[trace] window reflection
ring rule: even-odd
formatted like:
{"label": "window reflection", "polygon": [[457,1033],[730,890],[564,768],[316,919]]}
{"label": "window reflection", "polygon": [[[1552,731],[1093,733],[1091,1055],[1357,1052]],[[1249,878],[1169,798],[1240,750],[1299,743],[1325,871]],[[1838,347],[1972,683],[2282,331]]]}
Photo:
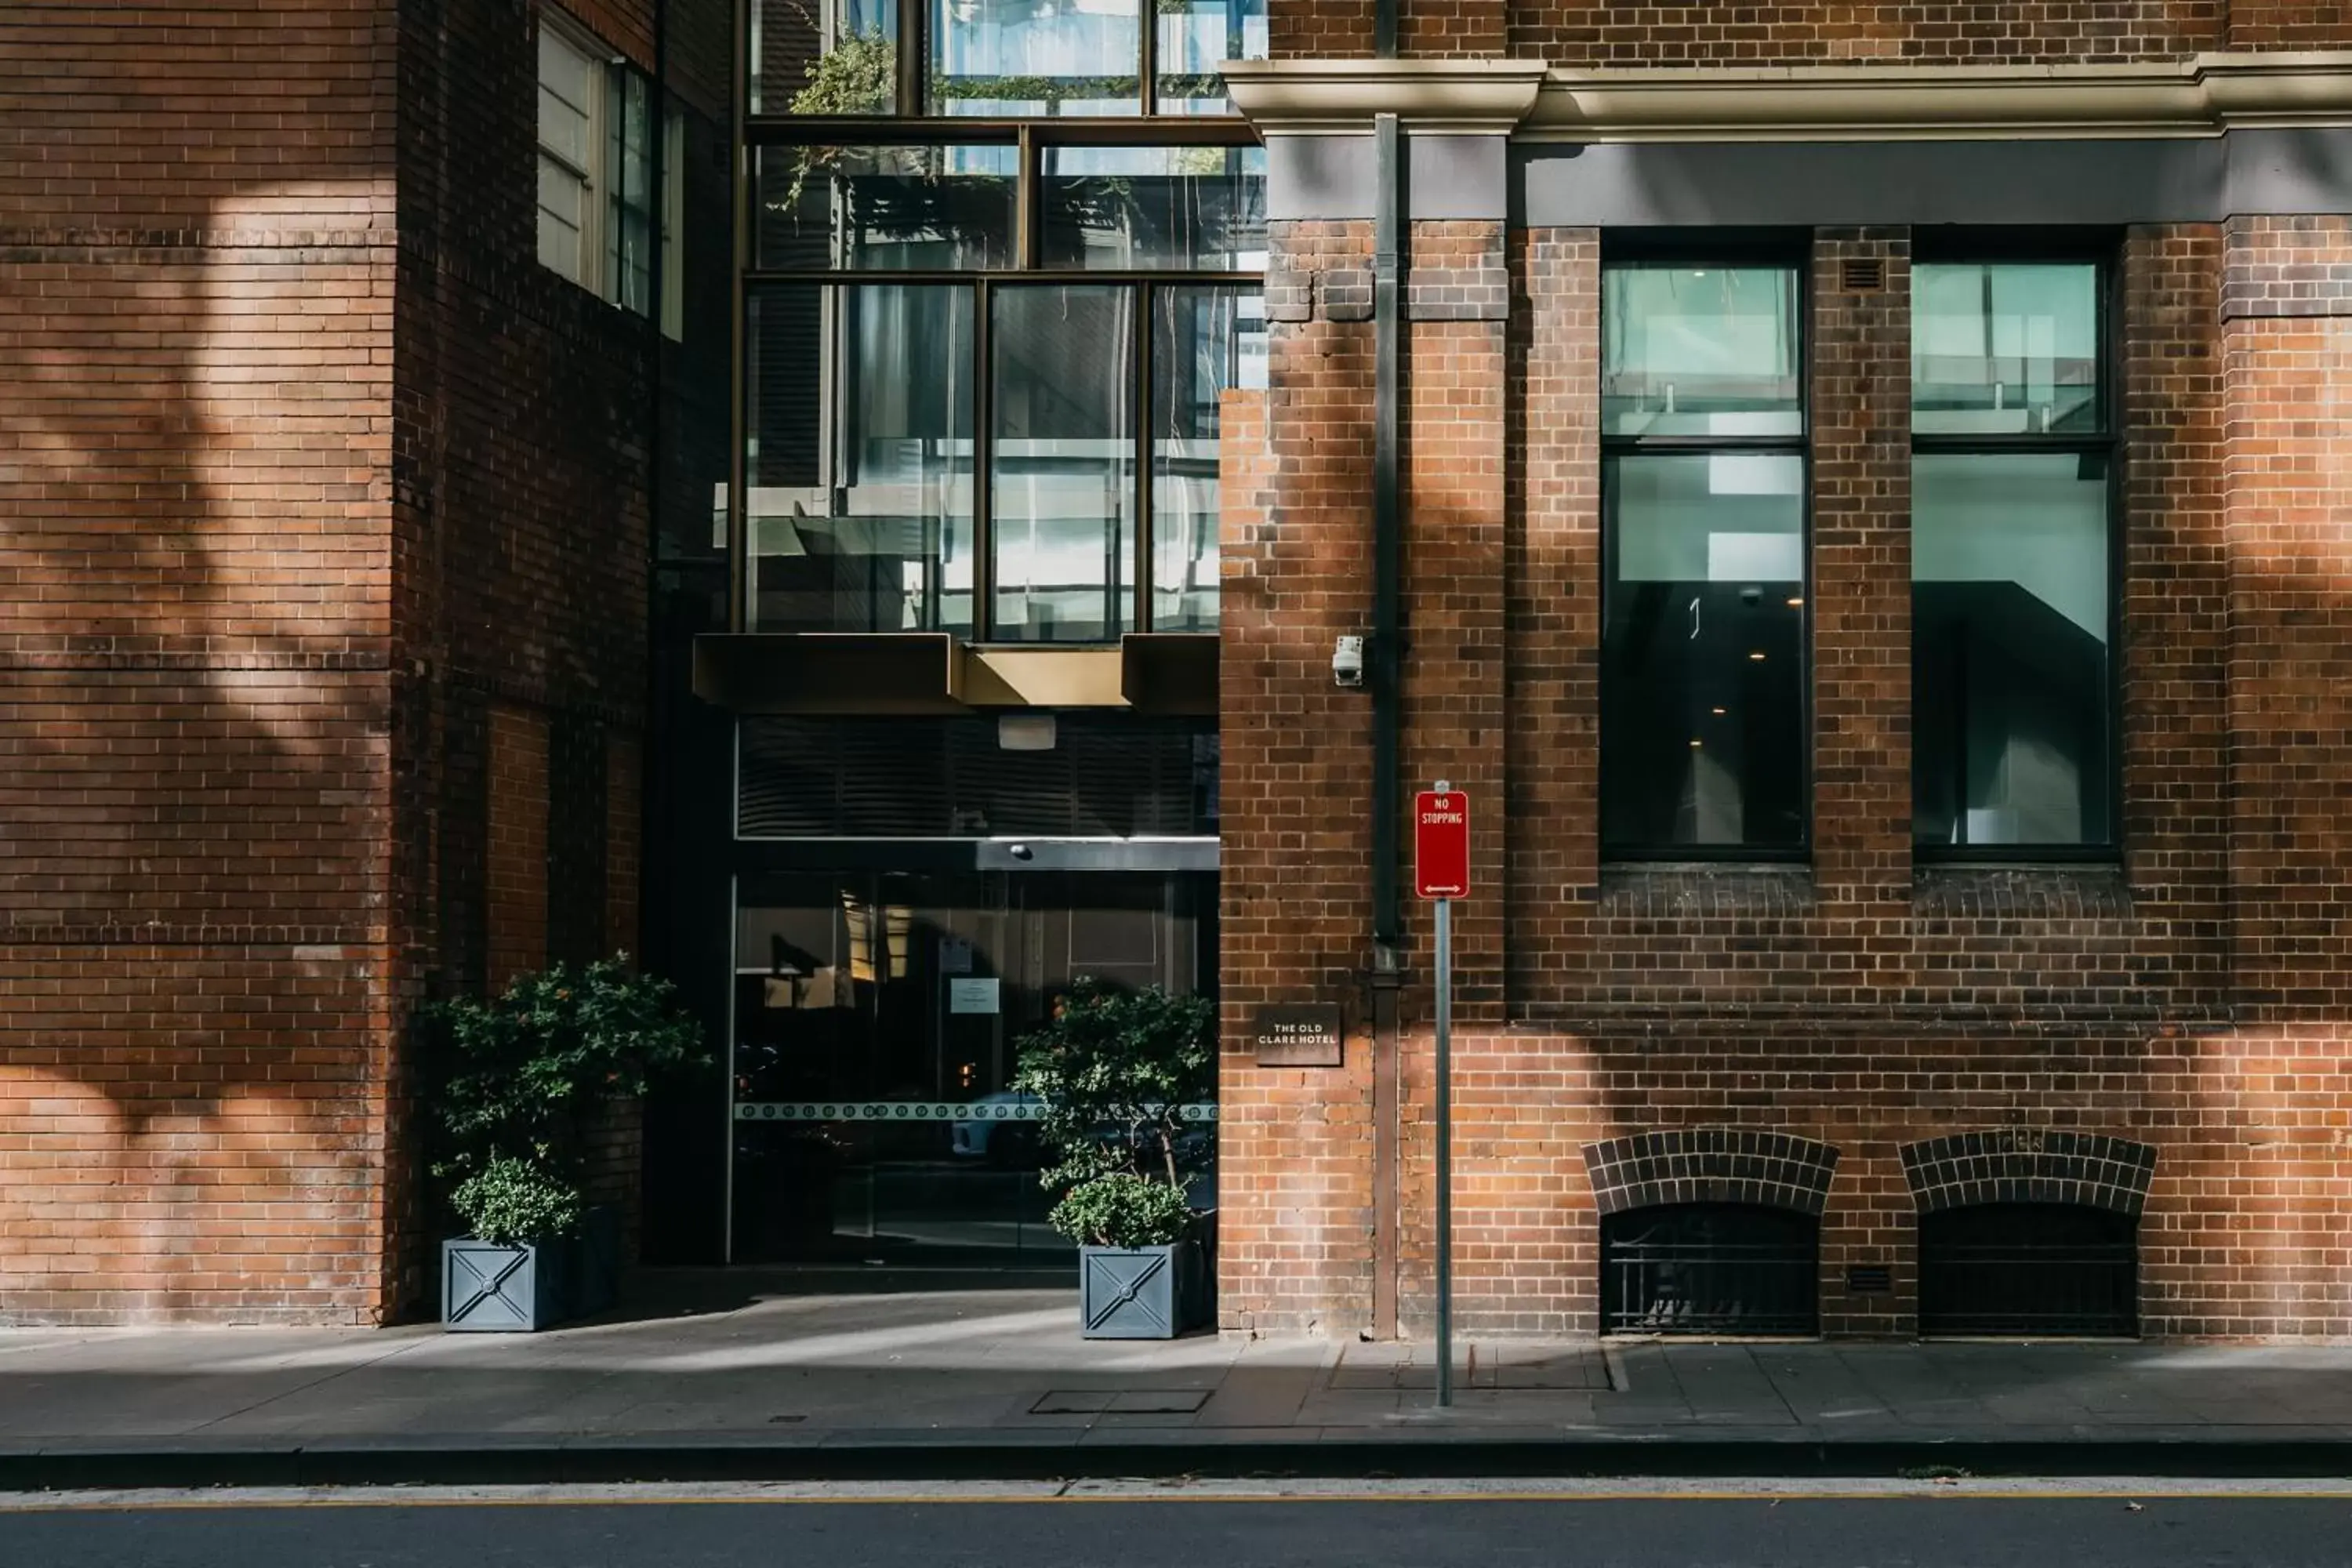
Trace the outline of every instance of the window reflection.
{"label": "window reflection", "polygon": [[1207,286],[1164,287],[1154,291],[1152,431],[1153,628],[1160,631],[1208,632],[1218,626],[1219,447],[1223,403],[1228,391],[1265,387],[1267,342],[1262,297],[1255,291]]}
{"label": "window reflection", "polygon": [[[1055,997],[1082,973],[1118,986],[1214,994],[1215,880],[1213,875],[1153,873],[980,875],[819,872],[746,875],[736,909],[732,1050],[734,1258],[739,1261],[893,1261],[983,1265],[1066,1259],[1070,1245],[1043,1223],[1053,1198],[1036,1180],[1045,1153],[1035,1136],[1034,1102],[1012,1087],[1022,1037],[1043,1023]],[[1196,1121],[1212,1163],[1197,1201],[1213,1203],[1214,1120]]]}
{"label": "window reflection", "polygon": [[766,269],[938,269],[1001,268],[1013,264],[1019,170],[1018,151],[1011,145],[805,146],[761,148],[758,159],[754,265]]}
{"label": "window reflection", "polygon": [[944,115],[1055,117],[1139,114],[1140,0],[934,0],[930,11],[930,110]]}
{"label": "window reflection", "polygon": [[2103,455],[2058,452],[1916,456],[1913,474],[1915,798],[1916,837],[1924,844],[2065,846],[2108,841],[2109,567],[2106,532],[2107,461]]}
{"label": "window reflection", "polygon": [[1797,847],[1804,840],[1802,768],[1803,457],[1797,453],[1733,453],[1611,458],[1604,474],[1612,569],[1604,595],[1603,836],[1612,845],[1640,848],[1687,846]]}
{"label": "window reflection", "polygon": [[1604,434],[1734,437],[1798,434],[1802,424],[1797,274],[1793,268],[1612,265],[1604,291],[1602,396]]}
{"label": "window reflection", "polygon": [[750,8],[749,111],[757,114],[888,114],[897,110],[895,89],[897,16],[895,0],[754,0]]}
{"label": "window reflection", "polygon": [[992,325],[992,510],[994,555],[993,636],[1002,640],[1103,641],[1131,630],[1135,567],[1136,441],[1135,290],[1116,286],[1022,286],[995,293]]}
{"label": "window reflection", "polygon": [[1921,264],[1914,268],[1913,337],[1914,431],[1922,434],[2031,434],[2098,430],[2103,426],[2098,399],[2098,268],[2090,264]]}
{"label": "window reflection", "polygon": [[1265,267],[1265,151],[1256,147],[1053,147],[1044,151],[1044,261],[1049,267],[1125,268],[1165,267],[1209,270],[1258,270]]}
{"label": "window reflection", "polygon": [[751,613],[754,629],[793,631],[970,630],[973,613],[973,301],[967,287],[877,285],[778,288],[753,295],[749,305],[747,453]]}
{"label": "window reflection", "polygon": [[1231,110],[1219,69],[1225,61],[1267,58],[1268,38],[1265,0],[1155,0],[1158,34],[1158,111],[1164,114],[1213,114]]}

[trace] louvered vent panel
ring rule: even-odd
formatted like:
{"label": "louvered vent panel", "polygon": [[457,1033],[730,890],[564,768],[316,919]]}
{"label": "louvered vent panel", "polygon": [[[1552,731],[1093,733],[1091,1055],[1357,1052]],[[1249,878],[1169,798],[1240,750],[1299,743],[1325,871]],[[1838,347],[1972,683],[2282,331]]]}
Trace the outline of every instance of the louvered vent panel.
{"label": "louvered vent panel", "polygon": [[777,718],[746,718],[740,725],[740,786],[738,832],[744,837],[830,837],[838,835],[839,755],[834,734],[803,721]]}
{"label": "louvered vent panel", "polygon": [[841,832],[847,836],[871,837],[925,837],[952,835],[949,764],[940,725],[936,721],[862,720],[841,725]]}
{"label": "louvered vent panel", "polygon": [[1874,293],[1883,291],[1885,285],[1885,264],[1883,259],[1874,258],[1847,258],[1841,263],[1841,279],[1843,291],[1849,293]]}
{"label": "louvered vent panel", "polygon": [[739,832],[749,837],[1131,837],[1213,833],[1216,752],[1214,732],[1198,722],[1062,714],[1055,746],[1044,752],[1007,751],[1000,745],[993,718],[961,720],[748,718],[742,721]]}

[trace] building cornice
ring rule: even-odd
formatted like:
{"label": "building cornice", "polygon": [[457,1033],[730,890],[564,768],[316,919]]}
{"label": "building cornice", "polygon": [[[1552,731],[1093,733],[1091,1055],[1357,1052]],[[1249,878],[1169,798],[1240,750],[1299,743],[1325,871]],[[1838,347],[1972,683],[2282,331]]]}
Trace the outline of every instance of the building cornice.
{"label": "building cornice", "polygon": [[1508,133],[1520,126],[1535,107],[1549,69],[1542,62],[1487,59],[1289,59],[1228,62],[1224,68],[1228,90],[1242,113],[1264,134],[1370,133],[1373,115],[1394,111],[1410,130],[1466,133]]}
{"label": "building cornice", "polygon": [[1414,131],[1517,135],[1527,140],[1579,142],[1781,142],[2064,138],[2177,138],[2217,135],[2235,126],[2352,126],[2352,52],[2210,54],[2174,62],[2107,66],[1962,67],[1895,66],[1562,70],[1518,60],[1293,60],[1235,62],[1225,68],[1234,100],[1263,135],[1368,133],[1374,114],[1395,111]]}

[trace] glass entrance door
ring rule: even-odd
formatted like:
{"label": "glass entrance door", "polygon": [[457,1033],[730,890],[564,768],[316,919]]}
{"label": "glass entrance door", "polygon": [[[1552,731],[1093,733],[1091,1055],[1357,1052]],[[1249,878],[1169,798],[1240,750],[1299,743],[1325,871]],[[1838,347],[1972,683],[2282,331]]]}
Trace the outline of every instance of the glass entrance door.
{"label": "glass entrance door", "polygon": [[1045,1227],[1034,1103],[1012,1089],[1022,1037],[1046,1019],[1055,998],[1082,975],[1121,985],[1205,993],[1214,987],[1214,876],[1199,872],[772,873],[741,879],[737,908],[732,1117],[731,1255],[736,1261],[893,1263],[956,1267],[1034,1265],[1066,1258],[1071,1246]]}

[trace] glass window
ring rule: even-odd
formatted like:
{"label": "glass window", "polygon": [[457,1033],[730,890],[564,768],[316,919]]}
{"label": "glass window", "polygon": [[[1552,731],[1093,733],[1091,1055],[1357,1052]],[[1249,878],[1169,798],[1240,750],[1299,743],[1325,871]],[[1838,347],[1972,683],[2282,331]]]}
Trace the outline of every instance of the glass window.
{"label": "glass window", "polygon": [[590,282],[596,228],[595,163],[599,153],[598,121],[604,112],[604,74],[597,59],[562,26],[543,15],[538,35],[538,109],[537,256],[541,263],[574,282]]}
{"label": "glass window", "polygon": [[1268,25],[1265,0],[1156,0],[1158,69],[1158,111],[1164,114],[1213,114],[1231,111],[1220,70],[1224,61],[1265,58],[1268,53]]}
{"label": "glass window", "polygon": [[1914,268],[1913,658],[1915,842],[1921,855],[2081,850],[2115,842],[2114,586],[2109,518],[2114,437],[2106,432],[2100,369],[2102,268],[2088,261],[1920,263]]}
{"label": "glass window", "polygon": [[1150,408],[1152,522],[1152,628],[1159,631],[1205,632],[1217,630],[1219,610],[1219,449],[1223,396],[1234,389],[1263,389],[1266,386],[1267,339],[1262,297],[1256,290],[1189,285],[1160,287],[1152,293],[1152,401]]}
{"label": "glass window", "polygon": [[1608,268],[1603,307],[1602,415],[1604,434],[1731,437],[1794,435],[1802,431],[1798,276],[1792,268],[1620,265]]}
{"label": "glass window", "polygon": [[1044,151],[1044,262],[1047,267],[1125,268],[1166,268],[1210,270],[1260,270],[1265,266],[1265,151],[1257,147],[1049,147]]}
{"label": "glass window", "polygon": [[606,162],[611,205],[605,240],[605,298],[641,315],[651,313],[652,247],[654,237],[648,79],[633,70],[621,69],[609,73]]}
{"label": "glass window", "polygon": [[1139,114],[1140,0],[930,0],[930,112],[950,115],[1049,117]]}
{"label": "glass window", "polygon": [[993,637],[1009,641],[1104,641],[1134,628],[1136,462],[1135,290],[1121,286],[1007,287],[995,292],[991,333],[993,366],[991,498],[994,553]]}
{"label": "glass window", "polygon": [[1794,267],[1608,263],[1603,271],[1603,626],[1601,715],[1601,823],[1604,851],[1634,855],[1746,852],[1769,856],[1798,851],[1807,840],[1805,664],[1806,483],[1798,276]]}
{"label": "glass window", "polygon": [[766,269],[912,269],[1001,268],[1014,264],[1019,150],[1012,145],[982,145],[770,146],[758,151],[754,265]]}
{"label": "glass window", "polygon": [[1635,850],[1696,846],[1794,848],[1804,842],[1803,717],[1804,458],[1790,451],[1611,456],[1603,475],[1612,563],[1604,596],[1603,738],[1603,834],[1609,845]]}
{"label": "glass window", "polygon": [[756,114],[887,114],[896,110],[897,0],[752,0],[750,17],[750,111]]}
{"label": "glass window", "polygon": [[2091,264],[1921,264],[1914,268],[1913,340],[1914,431],[1922,434],[2031,434],[2098,430],[2102,426],[2098,366],[2098,267]]}
{"label": "glass window", "polygon": [[2110,619],[2107,526],[2108,458],[2098,453],[1921,454],[1915,457],[1913,479],[1915,799],[1916,837],[1925,845],[2060,846],[2106,843],[2109,787]]}
{"label": "glass window", "polygon": [[[748,873],[740,883],[735,914],[731,1051],[733,1257],[739,1261],[1067,1266],[1071,1246],[1043,1223],[1054,1199],[1037,1181],[1047,1154],[1035,1137],[1035,1100],[1011,1087],[1023,1037],[1038,1027],[1077,976],[1214,997],[1216,888],[1213,875],[1173,873]],[[1202,1173],[1194,1203],[1214,1204],[1214,1105],[1188,1108]]]}
{"label": "glass window", "polygon": [[770,288],[750,298],[747,355],[747,520],[751,628],[782,631],[971,630],[973,623],[974,299],[970,287],[873,284]]}

